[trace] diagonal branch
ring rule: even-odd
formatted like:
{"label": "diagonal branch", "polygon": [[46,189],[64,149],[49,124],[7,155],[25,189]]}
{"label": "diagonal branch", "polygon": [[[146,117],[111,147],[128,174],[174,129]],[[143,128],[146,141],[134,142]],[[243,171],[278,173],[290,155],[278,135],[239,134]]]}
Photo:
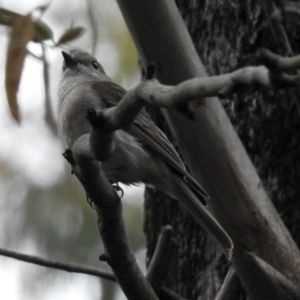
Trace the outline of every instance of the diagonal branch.
{"label": "diagonal branch", "polygon": [[168,225],[163,227],[160,235],[157,242],[156,248],[148,268],[146,277],[156,292],[160,289],[161,283],[163,280],[171,262],[175,246],[175,241],[172,237],[172,232],[173,230],[171,226]]}
{"label": "diagonal branch", "polygon": [[280,21],[276,18],[272,17],[276,12],[277,9],[273,1],[274,0],[262,0],[265,12],[269,20],[272,32],[280,52],[283,56],[289,56],[293,55],[293,51],[292,50],[287,36],[284,27]]}
{"label": "diagonal branch", "polygon": [[247,257],[249,261],[249,266],[255,273],[257,277],[257,281],[259,282],[263,289],[265,294],[266,299],[278,300],[285,299],[295,300],[299,299],[300,290],[299,283],[295,284],[284,275],[258,256],[251,252],[247,252]]}
{"label": "diagonal branch", "polygon": [[[117,282],[117,281],[113,273],[98,268],[94,268],[87,266],[76,264],[65,263],[56,261],[52,261],[36,256],[32,255],[28,255],[6,249],[0,248],[0,256],[3,256],[13,258],[17,260],[29,263],[36,265],[72,273],[84,274],[97,277],[108,280],[113,282]],[[177,295],[173,292],[162,286],[161,291],[165,296],[164,300],[165,299],[178,299],[185,300]],[[163,233],[164,237],[162,237],[163,240],[167,239],[168,248],[174,246],[171,239],[169,241],[170,232],[170,228],[164,228]],[[160,242],[158,246],[161,248],[165,242]],[[166,253],[170,254],[170,248]],[[164,258],[166,255],[163,255]],[[166,264],[163,262],[165,266]]]}
{"label": "diagonal branch", "polygon": [[222,286],[220,290],[217,295],[216,299],[214,300],[230,300],[234,299],[234,294],[235,296],[238,290],[239,292],[239,289],[240,283],[237,275],[233,268],[234,267],[231,267],[226,276]]}
{"label": "diagonal branch", "polygon": [[89,138],[89,134],[85,134],[78,139],[73,146],[73,154],[71,150],[66,151],[64,155],[67,160],[71,163],[73,171],[83,186],[91,201],[94,205],[97,215],[98,227],[105,249],[105,254],[99,258],[106,261],[112,269],[116,278],[127,298],[131,300],[146,299],[158,300],[158,299],[151,286],[142,273],[137,264],[134,256],[129,246],[122,216],[122,205],[120,199],[112,186],[106,177],[101,167],[101,163],[95,160],[90,151]]}
{"label": "diagonal branch", "polygon": [[115,276],[110,272],[103,270],[86,266],[75,264],[66,263],[46,260],[46,259],[31,255],[27,255],[12,251],[0,248],[0,255],[13,258],[22,261],[30,263],[37,265],[64,271],[75,273],[87,274],[88,275],[95,276],[112,281],[116,282]]}
{"label": "diagonal branch", "polygon": [[[257,59],[267,66],[247,67],[226,74],[209,77],[189,79],[175,86],[170,86],[161,84],[155,79],[148,77],[135,87],[129,90],[117,106],[105,110],[97,113],[93,108],[89,109],[87,115],[93,128],[90,139],[93,154],[97,159],[104,161],[109,158],[114,149],[114,131],[129,126],[143,107],[147,104],[155,105],[166,108],[172,108],[177,109],[184,106],[195,99],[217,96],[228,96],[239,90],[254,87],[260,87],[270,89],[279,89],[299,86],[300,82],[299,76],[290,74],[283,72],[297,69],[300,65],[300,56],[296,56],[291,58],[284,58],[265,49],[258,52]],[[149,69],[153,67],[150,64]],[[185,113],[189,114],[189,110]]]}

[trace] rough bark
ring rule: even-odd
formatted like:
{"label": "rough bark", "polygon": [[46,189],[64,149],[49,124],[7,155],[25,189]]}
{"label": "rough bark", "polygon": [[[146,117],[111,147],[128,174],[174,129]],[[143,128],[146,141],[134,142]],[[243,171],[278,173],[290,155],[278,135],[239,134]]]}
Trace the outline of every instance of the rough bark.
{"label": "rough bark", "polygon": [[[299,182],[300,145],[299,128],[299,116],[296,109],[296,99],[294,90],[276,92],[272,91],[251,93],[247,92],[240,93],[223,101],[224,106],[252,160],[256,167],[266,189],[289,229],[298,246],[300,245],[299,224],[300,203],[298,200],[300,195]],[[267,24],[267,18],[261,6],[260,1],[238,1],[234,3],[229,1],[207,1],[201,4],[194,1],[179,1],[179,5],[200,56],[210,75],[218,74],[233,70],[253,63],[255,51],[261,47],[266,47],[278,53],[275,41],[269,26],[262,27]],[[286,30],[294,52],[299,53],[299,42],[300,35],[299,18],[288,16],[286,26]],[[201,26],[194,25],[199,18],[203,21]]]}
{"label": "rough bark", "polygon": [[[222,100],[227,112],[257,169],[267,191],[299,246],[300,242],[300,235],[296,233],[299,226],[299,213],[300,209],[298,180],[299,176],[298,166],[299,162],[299,117],[295,104],[297,100],[293,91],[277,92],[270,92],[240,93],[235,96]],[[276,51],[276,43],[268,26],[264,26],[268,21],[259,1],[201,1],[181,0],[177,2],[201,58],[210,76],[229,72],[253,63],[255,51],[261,47],[265,47]],[[179,203],[152,189],[148,189],[146,193],[145,212],[145,230],[147,234],[148,257],[152,256],[156,240],[162,225],[171,224],[177,236],[178,246],[174,262],[165,283],[170,288],[186,298],[195,299],[214,299],[224,277],[228,266],[211,240],[192,220]],[[287,31],[294,52],[298,53],[296,43],[299,38],[299,29],[297,32],[297,19],[288,17]],[[161,115],[156,110],[153,114],[165,130],[166,126]]]}
{"label": "rough bark", "polygon": [[[152,188],[147,188],[145,194],[144,214],[145,218],[145,229],[147,240],[147,262],[150,260],[154,252],[157,239],[162,226],[169,224],[174,228],[174,235],[177,241],[171,266],[163,283],[167,287],[178,294],[187,299],[200,299],[198,300],[214,299],[220,288],[228,270],[228,263],[215,243],[194,220],[180,203],[161,192]],[[170,132],[161,114],[156,109],[152,108],[149,111],[153,117],[165,132]],[[171,135],[169,134],[170,139],[172,139]]]}

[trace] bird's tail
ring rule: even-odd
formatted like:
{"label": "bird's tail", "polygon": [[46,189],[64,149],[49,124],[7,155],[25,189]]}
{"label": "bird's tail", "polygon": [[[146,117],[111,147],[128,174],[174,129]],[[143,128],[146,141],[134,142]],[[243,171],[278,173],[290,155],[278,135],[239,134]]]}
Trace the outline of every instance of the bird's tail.
{"label": "bird's tail", "polygon": [[177,184],[183,193],[183,194],[178,197],[183,203],[188,210],[196,220],[203,228],[206,231],[211,234],[214,239],[221,247],[224,253],[230,261],[231,260],[233,248],[233,244],[231,239],[229,236],[217,221],[210,213],[201,202],[198,198],[193,191],[183,179],[183,178],[178,175],[173,173],[173,176]]}

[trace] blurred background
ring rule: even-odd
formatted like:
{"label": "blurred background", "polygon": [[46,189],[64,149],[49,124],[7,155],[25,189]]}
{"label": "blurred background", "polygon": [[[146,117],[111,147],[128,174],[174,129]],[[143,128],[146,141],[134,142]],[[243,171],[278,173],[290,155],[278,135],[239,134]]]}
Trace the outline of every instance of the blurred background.
{"label": "blurred background", "polygon": [[[105,263],[98,260],[99,255],[104,252],[97,230],[94,212],[86,201],[86,197],[76,178],[70,174],[70,167],[60,154],[64,151],[64,145],[45,120],[46,113],[42,62],[33,56],[40,56],[42,52],[40,44],[29,41],[28,50],[35,55],[27,55],[25,61],[18,93],[18,102],[21,121],[19,126],[11,116],[5,90],[5,67],[10,30],[9,26],[0,26],[0,94],[0,216],[0,247],[53,260],[83,264],[108,269]],[[79,38],[59,48],[53,46],[53,41],[46,41],[46,56],[49,64],[51,108],[56,122],[57,93],[62,63],[61,50],[77,48],[94,53],[110,77],[127,89],[138,83],[140,79],[137,54],[115,1],[107,0],[55,0],[46,2],[42,0],[1,0],[0,7],[24,15],[31,12],[34,19],[40,19],[52,29],[55,42],[70,26],[83,26],[86,32]],[[18,300],[23,299],[67,299],[125,299],[116,284],[90,276],[52,270],[0,256],[0,299]],[[144,268],[144,240],[142,226],[143,186],[139,187],[123,187],[125,194],[123,198],[125,220],[131,245],[143,270]],[[42,15],[35,9],[41,5],[50,5]]]}

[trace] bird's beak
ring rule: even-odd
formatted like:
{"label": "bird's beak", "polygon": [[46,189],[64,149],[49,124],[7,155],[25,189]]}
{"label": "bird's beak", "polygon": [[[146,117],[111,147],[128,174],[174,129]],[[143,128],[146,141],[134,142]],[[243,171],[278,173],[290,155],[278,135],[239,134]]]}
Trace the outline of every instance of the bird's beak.
{"label": "bird's beak", "polygon": [[70,68],[71,68],[77,65],[78,63],[71,55],[63,51],[62,50],[62,54],[64,58],[66,66]]}

